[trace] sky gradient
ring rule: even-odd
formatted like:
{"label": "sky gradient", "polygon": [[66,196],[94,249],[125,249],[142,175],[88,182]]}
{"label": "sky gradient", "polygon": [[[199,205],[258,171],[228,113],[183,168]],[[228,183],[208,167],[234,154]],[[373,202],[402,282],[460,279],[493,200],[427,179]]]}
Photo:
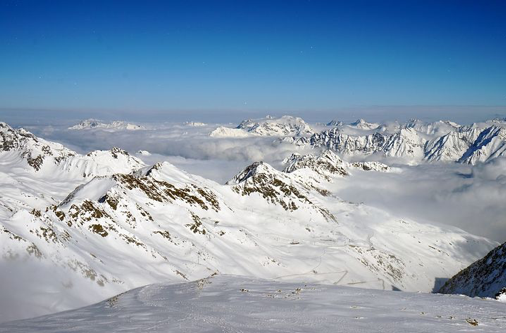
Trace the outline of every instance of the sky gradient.
{"label": "sky gradient", "polygon": [[506,1],[182,1],[19,1],[5,0],[0,2],[0,110],[53,110],[159,112],[181,112],[185,110],[231,110],[246,112],[260,110],[277,112],[330,110],[347,107],[417,105],[506,106]]}

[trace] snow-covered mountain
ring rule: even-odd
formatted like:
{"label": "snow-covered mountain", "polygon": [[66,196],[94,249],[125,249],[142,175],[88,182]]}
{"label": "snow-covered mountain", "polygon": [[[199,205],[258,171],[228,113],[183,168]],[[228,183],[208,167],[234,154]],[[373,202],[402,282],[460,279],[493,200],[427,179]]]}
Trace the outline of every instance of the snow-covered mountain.
{"label": "snow-covered mountain", "polygon": [[122,121],[113,121],[109,123],[103,122],[99,120],[95,119],[86,119],[77,124],[72,126],[67,129],[72,130],[83,130],[98,129],[111,131],[120,130],[139,130],[146,129],[142,126],[138,125],[129,123]]}
{"label": "snow-covered mountain", "polygon": [[506,128],[504,125],[506,122],[499,126],[495,126],[488,127],[481,132],[478,137],[460,159],[461,162],[472,164],[479,162],[486,162],[495,158],[503,156],[506,156]]}
{"label": "snow-covered mountain", "polygon": [[188,122],[184,122],[184,125],[192,127],[200,127],[207,126],[207,124],[202,122],[190,121],[186,121]]}
{"label": "snow-covered mountain", "polygon": [[113,173],[128,172],[145,166],[143,162],[135,157],[131,156],[124,150],[117,148],[113,148],[107,151],[95,151],[85,155],[80,155],[58,143],[50,142],[35,136],[31,133],[23,129],[19,129],[15,130],[5,123],[0,123],[0,153],[2,157],[3,165],[14,164],[21,167],[20,169],[29,170],[34,174],[41,176],[57,175],[55,176],[67,175],[77,179],[104,175]]}
{"label": "snow-covered mountain", "polygon": [[342,126],[343,124],[343,122],[338,120],[334,120],[336,119],[332,120],[326,124],[326,126],[333,127],[338,126]]}
{"label": "snow-covered mountain", "polygon": [[305,175],[307,175],[309,170],[315,172],[321,176],[326,176],[329,180],[331,176],[338,175],[345,176],[350,175],[350,170],[356,169],[368,171],[382,171],[386,172],[390,170],[389,166],[383,163],[366,161],[367,162],[359,162],[349,163],[345,162],[336,154],[329,150],[326,150],[317,155],[311,154],[301,155],[296,153],[292,155],[284,161],[286,166],[283,171],[287,173],[295,172],[298,170]]}
{"label": "snow-covered mountain", "polygon": [[457,274],[445,283],[439,292],[444,293],[462,294],[470,296],[493,297],[500,296],[506,287],[506,242],[491,251],[483,258],[479,260]]}
{"label": "snow-covered mountain", "polygon": [[380,125],[381,124],[374,123],[370,123],[366,121],[363,119],[359,119],[349,125],[351,127],[352,127],[363,130],[373,130],[379,127]]}
{"label": "snow-covered mountain", "polygon": [[314,133],[313,129],[302,119],[298,117],[288,116],[283,116],[278,118],[267,116],[266,118],[260,119],[251,119],[242,121],[236,128],[223,127],[219,127],[209,134],[214,137],[242,137],[251,135],[262,136],[273,136],[282,137],[293,136],[297,137],[310,135]]}
{"label": "snow-covered mountain", "polygon": [[504,318],[504,304],[491,300],[483,300],[444,295],[365,290],[357,288],[309,283],[292,283],[235,276],[214,276],[195,281],[176,284],[157,284],[144,286],[110,298],[102,302],[84,308],[32,319],[0,324],[0,332],[10,333],[49,332],[81,332],[85,333],[134,331],[141,332],[320,332],[324,333],[336,331],[354,332],[389,332],[393,333],[408,332],[458,332],[469,331],[504,332],[506,325]]}
{"label": "snow-covered mountain", "polygon": [[212,137],[221,138],[242,138],[249,137],[252,135],[249,133],[241,129],[236,128],[232,128],[223,126],[219,126],[210,133],[211,138]]}
{"label": "snow-covered mountain", "polygon": [[440,121],[429,123],[418,120],[411,120],[404,124],[396,123],[389,123],[381,125],[369,123],[361,119],[351,124],[334,123],[332,129],[326,129],[309,137],[302,137],[284,138],[283,141],[293,143],[299,146],[305,146],[330,149],[344,156],[363,156],[377,155],[381,157],[392,157],[402,159],[409,163],[430,162],[442,161],[475,164],[479,162],[485,162],[501,156],[506,156],[506,121],[500,119],[474,124],[470,126],[462,126],[449,121]]}
{"label": "snow-covered mountain", "polygon": [[[280,171],[265,163],[253,163],[224,185],[184,172],[166,162],[148,166],[119,148],[80,155],[57,144],[45,141],[23,130],[15,130],[2,123],[0,178],[2,193],[0,200],[0,277],[6,282],[19,275],[25,280],[1,284],[15,297],[9,309],[12,318],[22,307],[25,314],[37,315],[84,305],[142,285],[168,280],[181,281],[198,279],[214,273],[254,276],[282,280],[301,279],[332,284],[413,291],[431,291],[437,278],[449,277],[490,250],[496,244],[458,229],[418,223],[366,205],[341,201],[335,194],[334,179],[358,172],[389,171],[388,166],[377,163],[346,163],[330,151],[315,155],[294,155],[286,161],[285,171]],[[43,290],[38,287],[41,283],[47,287]]]}

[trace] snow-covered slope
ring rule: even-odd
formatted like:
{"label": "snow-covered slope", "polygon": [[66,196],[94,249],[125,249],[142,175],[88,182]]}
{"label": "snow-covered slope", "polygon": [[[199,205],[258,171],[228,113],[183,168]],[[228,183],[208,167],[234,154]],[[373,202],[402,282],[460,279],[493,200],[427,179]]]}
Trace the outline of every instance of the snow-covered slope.
{"label": "snow-covered slope", "polygon": [[478,162],[486,162],[497,157],[506,156],[506,127],[491,126],[482,131],[474,142],[464,154],[459,161],[466,163],[475,164]]}
{"label": "snow-covered slope", "polygon": [[432,162],[440,161],[447,162],[458,162],[472,164],[488,161],[495,158],[506,155],[506,121],[499,119],[474,124],[470,126],[461,126],[451,121],[440,121],[429,123],[418,120],[411,120],[404,124],[396,123],[387,123],[382,125],[369,123],[361,119],[351,124],[347,125],[338,122],[332,123],[332,128],[324,130],[309,137],[294,138],[285,138],[284,142],[291,142],[299,146],[306,146],[330,149],[344,156],[364,156],[377,155],[388,158],[393,157],[409,163],[418,163],[423,161]]}
{"label": "snow-covered slope", "polygon": [[427,142],[425,149],[425,158],[429,161],[441,161],[448,162],[461,160],[462,156],[466,153],[480,135],[481,129],[474,127],[463,127],[453,131],[451,131],[441,137],[437,137]]}
{"label": "snow-covered slope", "polygon": [[[412,291],[431,291],[437,279],[451,276],[489,251],[496,244],[454,228],[422,224],[365,205],[341,201],[335,194],[334,180],[359,170],[388,171],[388,166],[363,162],[348,164],[331,152],[314,155],[295,155],[288,159],[285,171],[279,171],[264,162],[252,163],[224,186],[182,171],[167,162],[148,167],[139,160],[118,149],[81,156],[56,144],[47,142],[21,130],[14,130],[4,125],[0,168],[2,192],[0,200],[0,278],[9,295],[16,295],[5,318],[42,314],[84,305],[145,284],[169,280],[180,281],[199,279],[213,273],[245,275],[283,280],[301,280],[380,289],[396,289]],[[27,162],[27,156],[37,157],[44,146],[49,146],[38,169]]]}
{"label": "snow-covered slope", "polygon": [[115,121],[108,123],[95,119],[86,119],[77,124],[72,126],[67,129],[72,130],[81,130],[98,129],[111,131],[122,130],[139,130],[146,129],[142,126],[138,125],[129,123],[122,121]]}
{"label": "snow-covered slope", "polygon": [[310,135],[314,133],[313,129],[302,119],[298,117],[284,116],[277,118],[267,116],[266,118],[260,119],[251,119],[242,121],[236,128],[220,127],[211,132],[211,136],[218,137],[242,137],[251,135],[262,136],[273,136],[280,137],[295,136],[297,137]]}
{"label": "snow-covered slope", "polygon": [[502,291],[506,286],[506,242],[491,251],[483,258],[479,260],[457,274],[448,281],[444,285],[439,292],[444,293],[464,294],[470,296],[494,297]]}
{"label": "snow-covered slope", "polygon": [[374,291],[338,286],[321,285],[312,283],[291,283],[231,276],[216,276],[192,282],[177,284],[158,284],[146,286],[115,296],[103,302],[80,309],[27,320],[0,324],[0,332],[52,332],[123,332],[127,331],[146,332],[339,332],[461,332],[465,331],[502,332],[506,331],[506,321],[504,315],[504,304],[491,300],[482,300],[446,295],[407,293],[388,291]]}

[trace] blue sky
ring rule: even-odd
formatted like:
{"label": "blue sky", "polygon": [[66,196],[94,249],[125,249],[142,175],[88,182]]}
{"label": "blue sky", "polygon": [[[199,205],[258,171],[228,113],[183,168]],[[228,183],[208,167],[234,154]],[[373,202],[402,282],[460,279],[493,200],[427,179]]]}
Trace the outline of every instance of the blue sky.
{"label": "blue sky", "polygon": [[327,112],[339,109],[378,106],[506,106],[506,1],[184,1],[24,1],[2,0],[0,6],[0,110],[12,112],[26,110],[55,110],[87,112],[118,112],[168,114],[188,111],[227,112]]}

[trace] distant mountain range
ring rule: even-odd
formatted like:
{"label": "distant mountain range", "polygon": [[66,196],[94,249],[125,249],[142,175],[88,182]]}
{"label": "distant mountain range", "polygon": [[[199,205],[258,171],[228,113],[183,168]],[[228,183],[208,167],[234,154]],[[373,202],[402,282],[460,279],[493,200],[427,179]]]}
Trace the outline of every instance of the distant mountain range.
{"label": "distant mountain range", "polygon": [[312,135],[314,131],[302,118],[289,116],[283,116],[279,118],[268,116],[266,118],[253,120],[251,119],[242,121],[236,128],[233,128],[221,126],[211,132],[210,136],[215,137],[235,137],[258,136],[272,136],[279,137]]}
{"label": "distant mountain range", "polygon": [[95,119],[88,119],[82,121],[79,123],[68,128],[70,130],[87,130],[91,129],[112,130],[141,130],[146,128],[139,125],[128,123],[123,121],[103,122],[99,120]]}
{"label": "distant mountain range", "polygon": [[225,127],[219,127],[209,134],[214,137],[235,137],[266,136],[279,137],[281,141],[304,147],[321,148],[331,150],[345,157],[362,158],[366,157],[387,158],[396,158],[398,162],[412,163],[433,162],[455,162],[473,164],[480,162],[486,162],[501,156],[506,156],[506,119],[496,119],[470,125],[460,125],[450,121],[425,122],[418,120],[411,120],[405,123],[393,122],[382,124],[368,122],[362,119],[346,124],[337,120],[332,120],[324,128],[314,129],[318,126],[309,126],[302,118],[287,116],[278,118],[268,117],[263,119],[251,120],[245,120],[235,128]]}
{"label": "distant mountain range", "polygon": [[477,123],[467,126],[461,126],[452,122],[442,121],[430,123],[414,120],[407,123],[372,124],[361,120],[349,125],[339,124],[330,129],[325,130],[307,137],[293,137],[288,140],[299,146],[323,147],[334,151],[345,156],[365,156],[376,155],[403,159],[408,162],[455,162],[473,164],[480,162],[486,162],[497,157],[506,156],[506,121],[498,119],[482,123]]}

